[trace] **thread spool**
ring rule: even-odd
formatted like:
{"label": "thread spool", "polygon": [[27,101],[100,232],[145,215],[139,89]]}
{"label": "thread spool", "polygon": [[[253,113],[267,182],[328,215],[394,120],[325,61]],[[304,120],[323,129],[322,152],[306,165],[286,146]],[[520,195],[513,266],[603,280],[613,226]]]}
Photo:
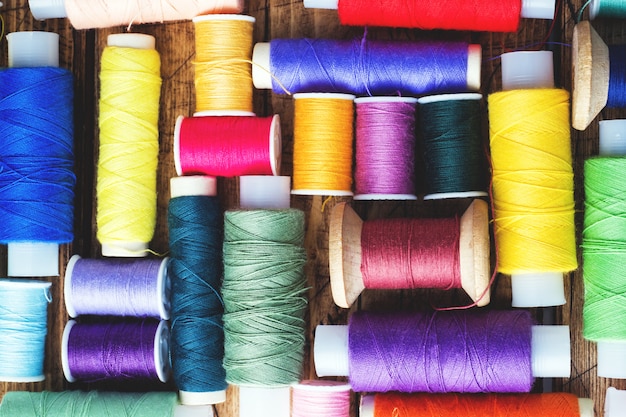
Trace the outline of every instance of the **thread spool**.
{"label": "thread spool", "polygon": [[77,410],[92,417],[107,417],[113,415],[126,415],[134,417],[213,417],[213,410],[207,406],[184,406],[177,403],[176,394],[172,392],[144,392],[140,393],[124,392],[86,391],[38,392],[16,391],[10,391],[5,393],[0,404],[0,416],[40,417],[47,414],[72,416]]}
{"label": "thread spool", "polygon": [[350,406],[351,390],[349,385],[341,382],[316,380],[306,380],[292,387],[292,417],[349,417],[350,413]]}
{"label": "thread spool", "polygon": [[626,206],[622,203],[626,188],[614,178],[619,178],[620,173],[626,173],[626,152],[624,136],[626,132],[626,120],[600,121],[600,156],[587,159],[584,165],[585,206],[583,226],[582,243],[584,267],[583,274],[585,286],[585,300],[583,308],[583,337],[597,343],[597,373],[599,377],[618,378],[626,378],[626,368],[621,360],[626,354],[626,335],[619,319],[626,311],[619,301],[623,294],[623,263],[626,236],[622,231],[623,216],[626,211]]}
{"label": "thread spool", "polygon": [[614,387],[608,387],[606,393],[605,398],[604,409],[604,413],[605,417],[618,417],[623,410],[626,403],[626,391],[617,389]]}
{"label": "thread spool", "polygon": [[503,91],[489,96],[490,139],[493,174],[494,233],[499,260],[498,271],[511,276],[513,298],[511,303],[516,307],[548,306],[564,304],[563,273],[577,268],[574,214],[573,171],[571,156],[569,117],[569,93],[553,87],[552,55],[550,51],[509,53],[502,56],[503,79]]}
{"label": "thread spool", "polygon": [[384,313],[358,311],[352,314],[349,325],[317,325],[315,334],[314,357],[317,376],[348,376],[353,390],[357,392],[385,392],[389,391],[442,393],[451,392],[471,393],[506,392],[530,392],[534,377],[549,377],[568,376],[570,371],[570,347],[568,326],[533,326],[529,313],[524,310],[498,311],[490,310]]}
{"label": "thread spool", "polygon": [[197,116],[189,118],[179,116],[176,123],[174,137],[174,159],[177,175],[202,175],[227,177],[249,175],[279,175],[282,149],[281,141],[280,118],[277,114],[269,117],[241,116]]}
{"label": "thread spool", "polygon": [[30,280],[17,280],[2,278],[0,282],[0,305],[2,305],[2,311],[0,315],[0,343],[2,347],[0,351],[0,381],[15,382],[36,382],[45,380],[44,367],[45,340],[47,332],[47,306],[52,300],[50,292],[51,283],[47,282]]}
{"label": "thread spool", "polygon": [[74,161],[73,146],[73,77],[70,71],[59,68],[58,46],[59,36],[54,33],[33,31],[7,34],[9,68],[0,72],[0,103],[1,107],[0,128],[3,134],[0,162],[0,214],[4,222],[0,232],[0,243],[8,245],[7,271],[9,276],[31,277],[36,276],[59,276],[58,246],[73,241],[73,209],[75,178],[73,170]]}
{"label": "thread spool", "polygon": [[85,315],[150,317],[168,320],[170,315],[170,300],[171,286],[167,274],[167,268],[168,258],[160,259],[86,259],[74,254],[67,263],[64,286],[64,295],[66,310],[71,318]]}
{"label": "thread spool", "polygon": [[417,199],[415,192],[415,108],[417,100],[413,98],[393,97],[365,97],[355,99],[356,111],[356,139],[355,200],[382,199]]}
{"label": "thread spool", "polygon": [[521,18],[553,19],[555,8],[555,2],[551,0],[537,1],[521,0],[512,0],[495,3],[483,0],[461,1],[448,1],[435,7],[432,3],[425,1],[410,2],[402,1],[389,1],[370,4],[366,7],[358,1],[344,0],[306,0],[305,7],[314,8],[337,9],[341,25],[401,27],[427,29],[467,30],[499,32],[516,32]]}
{"label": "thread spool", "polygon": [[621,19],[626,18],[626,6],[621,2],[617,0],[592,0],[589,5],[589,16],[591,20],[599,18],[604,18]]}
{"label": "thread spool", "polygon": [[482,53],[480,45],[461,42],[435,41],[385,41],[358,39],[348,40],[314,39],[303,38],[299,39],[274,39],[267,43],[257,43],[254,47],[252,73],[254,86],[259,89],[269,89],[278,94],[310,93],[314,92],[343,93],[365,96],[382,96],[387,95],[420,96],[426,94],[480,90]]}
{"label": "thread spool", "polygon": [[481,101],[482,94],[466,94],[453,94],[422,97],[418,101],[424,151],[424,162],[426,190],[425,200],[447,198],[487,197],[487,163],[483,146]]}
{"label": "thread spool", "polygon": [[608,47],[594,29],[589,21],[582,21],[574,27],[572,42],[572,126],[578,130],[585,130],[605,106],[624,108],[623,91],[625,78],[623,56],[623,47],[617,46]]}
{"label": "thread spool", "polygon": [[63,332],[62,345],[62,366],[65,377],[68,382],[124,381],[126,380],[167,382],[170,373],[169,356],[169,328],[167,322],[150,319],[127,319],[126,321],[99,323],[81,323],[74,320],[68,321]]}
{"label": "thread spool", "polygon": [[[349,308],[365,288],[381,289],[422,288],[432,285],[446,289],[462,287],[478,306],[484,306],[490,302],[489,223],[487,202],[475,199],[459,220],[455,219],[392,219],[363,222],[352,208],[347,203],[340,203],[332,209],[329,230],[329,259],[331,288],[334,302],[340,307]],[[448,263],[445,267],[441,265],[444,251],[449,252]],[[456,272],[457,281],[451,281],[452,271]],[[442,236],[448,237],[444,242]],[[405,256],[399,257],[400,252]]]}
{"label": "thread spool", "polygon": [[361,397],[360,412],[360,417],[377,417],[393,415],[392,410],[400,411],[401,415],[415,417],[450,417],[462,414],[490,416],[495,417],[525,417],[531,415],[540,415],[546,417],[594,417],[594,405],[593,400],[586,398],[578,398],[569,393],[515,394],[480,394],[470,395],[448,394],[423,394],[380,393],[373,395],[365,395]]}
{"label": "thread spool", "polygon": [[346,94],[316,93],[302,93],[294,95],[294,124],[293,187],[292,194],[301,195],[321,195],[352,196],[352,178],[353,128],[354,108],[353,104],[354,96]]}
{"label": "thread spool", "polygon": [[255,19],[250,16],[221,14],[200,16],[193,19],[195,31],[196,54],[194,79],[196,95],[196,112],[205,115],[253,115],[252,95],[253,91],[251,62],[252,54],[253,30]]}
{"label": "thread spool", "polygon": [[158,126],[161,79],[160,74],[160,57],[156,50],[154,37],[140,34],[116,34],[108,36],[108,46],[103,50],[100,77],[99,120],[100,140],[96,190],[97,198],[97,237],[101,244],[103,256],[128,257],[147,256],[148,245],[153,236],[156,220],[156,182],[159,147],[159,133]]}
{"label": "thread spool", "polygon": [[240,189],[240,201],[245,202],[245,208],[225,212],[224,266],[223,293],[225,311],[224,317],[225,349],[224,365],[228,382],[238,385],[240,417],[290,417],[290,386],[299,381],[304,358],[306,295],[304,268],[306,256],[303,245],[304,231],[303,212],[289,208],[290,177],[242,177],[243,182],[253,183],[258,189],[249,194],[250,183]]}
{"label": "thread spool", "polygon": [[175,177],[170,180],[171,196],[168,209],[168,223],[170,234],[170,260],[169,273],[172,284],[172,315],[171,356],[174,381],[180,392],[181,403],[189,405],[224,403],[226,390],[225,373],[222,364],[224,353],[224,336],[222,324],[223,300],[221,295],[223,220],[221,208],[216,195],[216,178],[200,176],[183,177]]}
{"label": "thread spool", "polygon": [[114,3],[110,2],[71,0],[29,0],[29,5],[32,15],[38,20],[57,18],[69,18],[70,22],[76,30],[102,28],[126,25],[164,22],[182,20],[189,20],[199,15],[215,13],[240,13],[243,9],[243,0],[186,0],[178,1],[174,4],[164,0],[158,0],[147,6],[140,2],[129,0]]}

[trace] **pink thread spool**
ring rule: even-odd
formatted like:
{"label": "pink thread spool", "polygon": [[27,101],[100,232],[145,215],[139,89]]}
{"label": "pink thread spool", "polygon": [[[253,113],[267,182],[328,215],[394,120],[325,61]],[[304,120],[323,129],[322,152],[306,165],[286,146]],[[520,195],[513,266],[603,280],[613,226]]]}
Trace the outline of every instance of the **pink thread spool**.
{"label": "pink thread spool", "polygon": [[351,389],[349,384],[334,381],[314,380],[307,380],[292,386],[292,406],[291,417],[349,417],[350,413],[350,409]]}

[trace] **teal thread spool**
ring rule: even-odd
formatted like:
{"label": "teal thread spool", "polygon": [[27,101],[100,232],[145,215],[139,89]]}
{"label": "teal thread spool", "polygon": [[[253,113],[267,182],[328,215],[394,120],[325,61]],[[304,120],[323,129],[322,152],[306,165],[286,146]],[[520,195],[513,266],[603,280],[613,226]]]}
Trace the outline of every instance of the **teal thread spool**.
{"label": "teal thread spool", "polygon": [[626,4],[621,0],[592,0],[589,4],[590,19],[603,18],[622,19],[626,18]]}

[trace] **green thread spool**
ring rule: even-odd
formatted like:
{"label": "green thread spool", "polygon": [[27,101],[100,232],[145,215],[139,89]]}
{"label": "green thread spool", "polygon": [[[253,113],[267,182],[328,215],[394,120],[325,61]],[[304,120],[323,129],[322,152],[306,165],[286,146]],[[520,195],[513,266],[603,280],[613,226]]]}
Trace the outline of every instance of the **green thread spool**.
{"label": "green thread spool", "polygon": [[425,176],[425,199],[479,197],[487,196],[488,174],[487,163],[483,146],[483,137],[481,123],[481,105],[482,95],[471,93],[466,94],[449,94],[423,97],[418,100],[419,105],[418,110],[422,132]]}
{"label": "green thread spool", "polygon": [[602,18],[606,18],[621,19],[626,18],[626,3],[622,0],[593,0],[589,3],[590,11],[590,19]]}
{"label": "green thread spool", "polygon": [[583,336],[587,339],[598,343],[598,375],[603,377],[626,378],[626,369],[623,358],[626,353],[626,304],[623,300],[626,295],[626,222],[626,184],[623,180],[626,173],[626,150],[623,138],[626,131],[626,120],[600,121],[600,144],[601,156],[586,160],[584,166],[585,209],[582,246],[583,262],[583,275],[585,286],[585,300],[583,308]]}
{"label": "green thread spool", "polygon": [[306,285],[304,271],[306,256],[304,245],[304,212],[295,209],[273,210],[251,210],[225,211],[224,242],[224,276],[222,291],[225,309],[224,316],[225,350],[224,365],[227,383],[243,386],[278,387],[290,385],[299,381],[303,363],[305,337]]}
{"label": "green thread spool", "polygon": [[116,417],[120,416],[131,417],[196,417],[212,415],[210,407],[206,406],[182,406],[177,403],[176,393],[166,392],[128,393],[95,391],[32,392],[20,391],[12,391],[5,394],[0,407],[0,417],[7,417],[68,417]]}

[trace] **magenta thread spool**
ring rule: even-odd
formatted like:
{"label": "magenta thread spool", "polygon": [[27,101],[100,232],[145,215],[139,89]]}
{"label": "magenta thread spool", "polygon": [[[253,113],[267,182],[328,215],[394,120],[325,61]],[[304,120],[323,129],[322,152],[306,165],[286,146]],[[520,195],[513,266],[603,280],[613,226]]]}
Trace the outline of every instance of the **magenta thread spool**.
{"label": "magenta thread spool", "polygon": [[64,288],[65,303],[69,316],[73,318],[84,315],[115,316],[150,317],[168,320],[170,315],[170,281],[167,274],[167,267],[169,259],[123,258],[90,259],[82,258],[78,255],[74,255],[67,264]]}

